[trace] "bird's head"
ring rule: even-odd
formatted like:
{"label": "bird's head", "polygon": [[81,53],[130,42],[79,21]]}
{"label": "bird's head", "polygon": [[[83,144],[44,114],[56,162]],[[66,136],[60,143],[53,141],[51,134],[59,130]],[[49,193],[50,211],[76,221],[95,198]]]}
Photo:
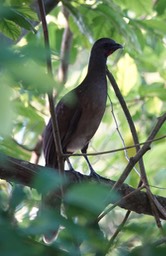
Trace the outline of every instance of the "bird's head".
{"label": "bird's head", "polygon": [[113,40],[108,38],[100,38],[102,39],[98,39],[94,44],[92,48],[92,51],[97,53],[98,54],[103,54],[106,58],[110,55],[115,51],[118,49],[123,48],[123,46],[122,45],[117,43]]}

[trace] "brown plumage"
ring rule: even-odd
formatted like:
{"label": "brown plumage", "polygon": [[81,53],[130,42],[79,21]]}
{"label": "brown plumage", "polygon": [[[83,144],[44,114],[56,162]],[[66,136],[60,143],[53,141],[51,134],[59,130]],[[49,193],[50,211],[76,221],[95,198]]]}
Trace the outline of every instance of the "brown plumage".
{"label": "brown plumage", "polygon": [[[95,42],[92,48],[89,62],[87,75],[81,84],[73,90],[68,93],[60,100],[55,109],[57,117],[60,134],[62,149],[64,153],[73,153],[78,150],[81,150],[82,152],[86,152],[89,142],[94,135],[99,126],[106,108],[107,91],[106,68],[106,63],[107,57],[122,46],[111,39],[107,38],[101,38]],[[46,162],[46,166],[52,167],[57,169],[58,166],[55,147],[53,137],[52,128],[52,124],[51,119],[46,127],[44,134],[43,143],[44,154]],[[57,231],[52,231],[49,236],[45,236],[45,240],[50,241],[56,235]],[[58,198],[55,205],[56,209],[60,211],[60,201]],[[90,167],[91,175],[96,175],[87,158],[85,157]]]}
{"label": "brown plumage", "polygon": [[[93,136],[98,128],[104,113],[106,105],[107,92],[106,69],[106,63],[107,57],[122,46],[111,39],[103,38],[96,41],[92,48],[89,62],[88,71],[86,76],[82,83],[77,87],[64,96],[56,106],[55,111],[57,116],[63,152],[66,153],[73,153],[77,150],[83,150],[87,147],[90,140]],[[46,164],[48,166],[56,168],[58,167],[56,154],[52,131],[52,124],[50,120],[45,130],[44,134],[43,145]]]}

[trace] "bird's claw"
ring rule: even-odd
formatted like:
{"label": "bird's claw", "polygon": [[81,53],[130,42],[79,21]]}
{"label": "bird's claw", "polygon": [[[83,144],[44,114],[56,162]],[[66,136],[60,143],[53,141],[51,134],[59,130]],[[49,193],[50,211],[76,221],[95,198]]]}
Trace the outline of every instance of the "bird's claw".
{"label": "bird's claw", "polygon": [[90,170],[90,177],[96,178],[95,179],[99,182],[101,182],[100,177],[101,179],[101,176],[95,172],[91,167]]}

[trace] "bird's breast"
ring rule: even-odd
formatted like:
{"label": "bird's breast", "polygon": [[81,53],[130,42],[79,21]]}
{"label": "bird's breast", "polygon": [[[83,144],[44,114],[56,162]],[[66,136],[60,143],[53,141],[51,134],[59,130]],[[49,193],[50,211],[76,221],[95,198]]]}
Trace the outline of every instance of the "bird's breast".
{"label": "bird's breast", "polygon": [[80,98],[78,94],[78,98],[81,106],[81,115],[76,128],[75,131],[71,137],[70,143],[69,143],[67,147],[67,151],[74,152],[74,151],[82,149],[88,143],[95,133],[99,126],[106,108],[107,90],[106,84],[103,86],[100,91],[99,88],[94,87],[92,90],[92,87],[91,87],[81,93],[81,97]]}

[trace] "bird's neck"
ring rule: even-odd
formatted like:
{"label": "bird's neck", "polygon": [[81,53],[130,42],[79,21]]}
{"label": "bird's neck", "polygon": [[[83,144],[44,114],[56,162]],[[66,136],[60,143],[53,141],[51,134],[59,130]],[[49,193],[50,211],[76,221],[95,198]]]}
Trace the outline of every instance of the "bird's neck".
{"label": "bird's neck", "polygon": [[88,75],[100,77],[102,77],[106,75],[106,58],[102,55],[99,54],[95,52],[96,53],[91,54],[88,67]]}

